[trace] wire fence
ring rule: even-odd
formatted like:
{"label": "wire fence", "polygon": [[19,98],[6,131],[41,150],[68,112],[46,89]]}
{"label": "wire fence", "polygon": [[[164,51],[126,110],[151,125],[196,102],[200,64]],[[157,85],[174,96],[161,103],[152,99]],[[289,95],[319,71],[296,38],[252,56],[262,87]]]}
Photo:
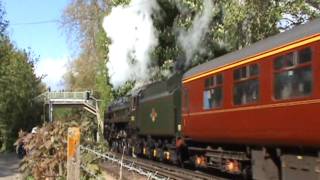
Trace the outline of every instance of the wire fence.
{"label": "wire fence", "polygon": [[[165,178],[157,174],[157,172],[152,172],[144,169],[140,167],[133,162],[126,162],[123,160],[123,156],[120,158],[119,158],[115,155],[111,153],[103,153],[96,151],[84,146],[80,145],[80,149],[83,154],[84,151],[88,151],[86,152],[91,153],[103,159],[117,164],[120,165],[120,178],[121,180],[122,168],[126,168],[129,171],[131,171],[143,176],[147,177],[147,179],[162,180],[167,180],[170,178]],[[89,174],[90,175],[95,178],[98,178],[95,174],[89,171],[85,166],[81,165],[82,170]]]}

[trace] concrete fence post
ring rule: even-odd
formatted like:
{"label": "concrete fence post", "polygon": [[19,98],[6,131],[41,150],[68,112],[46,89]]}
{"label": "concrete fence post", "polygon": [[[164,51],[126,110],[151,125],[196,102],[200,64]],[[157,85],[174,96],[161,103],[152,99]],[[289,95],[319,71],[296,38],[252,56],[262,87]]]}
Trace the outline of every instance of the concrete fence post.
{"label": "concrete fence post", "polygon": [[72,127],[68,128],[67,155],[67,180],[79,180],[80,178],[80,128],[76,127]]}

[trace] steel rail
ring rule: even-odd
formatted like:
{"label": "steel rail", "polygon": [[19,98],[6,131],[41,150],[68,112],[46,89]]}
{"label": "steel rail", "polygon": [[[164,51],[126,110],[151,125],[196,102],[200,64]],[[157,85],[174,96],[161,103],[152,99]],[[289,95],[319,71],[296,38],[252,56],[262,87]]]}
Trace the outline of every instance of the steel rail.
{"label": "steel rail", "polygon": [[171,165],[166,164],[159,162],[148,160],[146,159],[136,158],[125,156],[125,160],[129,162],[132,162],[139,165],[140,167],[145,169],[149,171],[157,172],[159,174],[164,176],[168,179],[183,180],[192,180],[196,179],[201,180],[222,180],[225,178],[222,178],[200,172],[182,168]]}
{"label": "steel rail", "polygon": [[116,163],[121,166],[129,170],[129,171],[133,171],[143,176],[145,176],[149,179],[162,180],[167,180],[171,179],[176,180],[196,180],[194,179],[201,180],[225,180],[225,178],[218,177],[208,174],[200,172],[182,168],[177,167],[172,165],[164,164],[160,162],[153,161],[139,158],[135,158],[123,155],[116,153],[109,153],[111,152],[104,153],[98,152],[89,148],[82,146],[80,146],[81,149],[94,154],[106,160]]}
{"label": "steel rail", "polygon": [[105,159],[118,164],[122,167],[123,167],[129,170],[129,171],[133,171],[143,176],[145,176],[149,178],[147,179],[164,180],[169,179],[158,174],[156,173],[158,172],[147,171],[141,168],[136,164],[125,161],[125,160],[123,161],[121,157],[119,159],[118,156],[112,153],[101,153],[80,145],[80,149],[81,149],[96,155],[100,157],[101,158]]}

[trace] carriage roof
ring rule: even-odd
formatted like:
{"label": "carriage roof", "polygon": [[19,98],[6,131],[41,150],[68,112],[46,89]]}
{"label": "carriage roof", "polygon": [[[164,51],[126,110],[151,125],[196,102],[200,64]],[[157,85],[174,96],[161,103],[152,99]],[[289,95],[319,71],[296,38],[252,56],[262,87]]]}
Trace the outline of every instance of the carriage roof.
{"label": "carriage roof", "polygon": [[184,80],[195,76],[218,68],[226,65],[238,62],[244,59],[272,49],[276,47],[280,47],[288,44],[295,41],[320,33],[320,19],[316,19],[305,24],[295,27],[292,29],[278,34],[257,42],[251,45],[241,49],[237,51],[232,52],[211,60],[207,62],[190,69],[184,74],[183,79]]}

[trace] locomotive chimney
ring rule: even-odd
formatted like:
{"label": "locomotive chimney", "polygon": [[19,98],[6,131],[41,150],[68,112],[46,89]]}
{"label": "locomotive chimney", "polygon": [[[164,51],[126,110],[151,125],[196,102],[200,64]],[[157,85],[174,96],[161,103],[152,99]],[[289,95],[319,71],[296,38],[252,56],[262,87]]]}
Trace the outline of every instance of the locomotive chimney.
{"label": "locomotive chimney", "polygon": [[186,58],[184,53],[183,53],[179,55],[178,55],[176,59],[175,68],[176,73],[180,73],[182,74],[184,72],[186,67],[185,66],[185,62]]}

